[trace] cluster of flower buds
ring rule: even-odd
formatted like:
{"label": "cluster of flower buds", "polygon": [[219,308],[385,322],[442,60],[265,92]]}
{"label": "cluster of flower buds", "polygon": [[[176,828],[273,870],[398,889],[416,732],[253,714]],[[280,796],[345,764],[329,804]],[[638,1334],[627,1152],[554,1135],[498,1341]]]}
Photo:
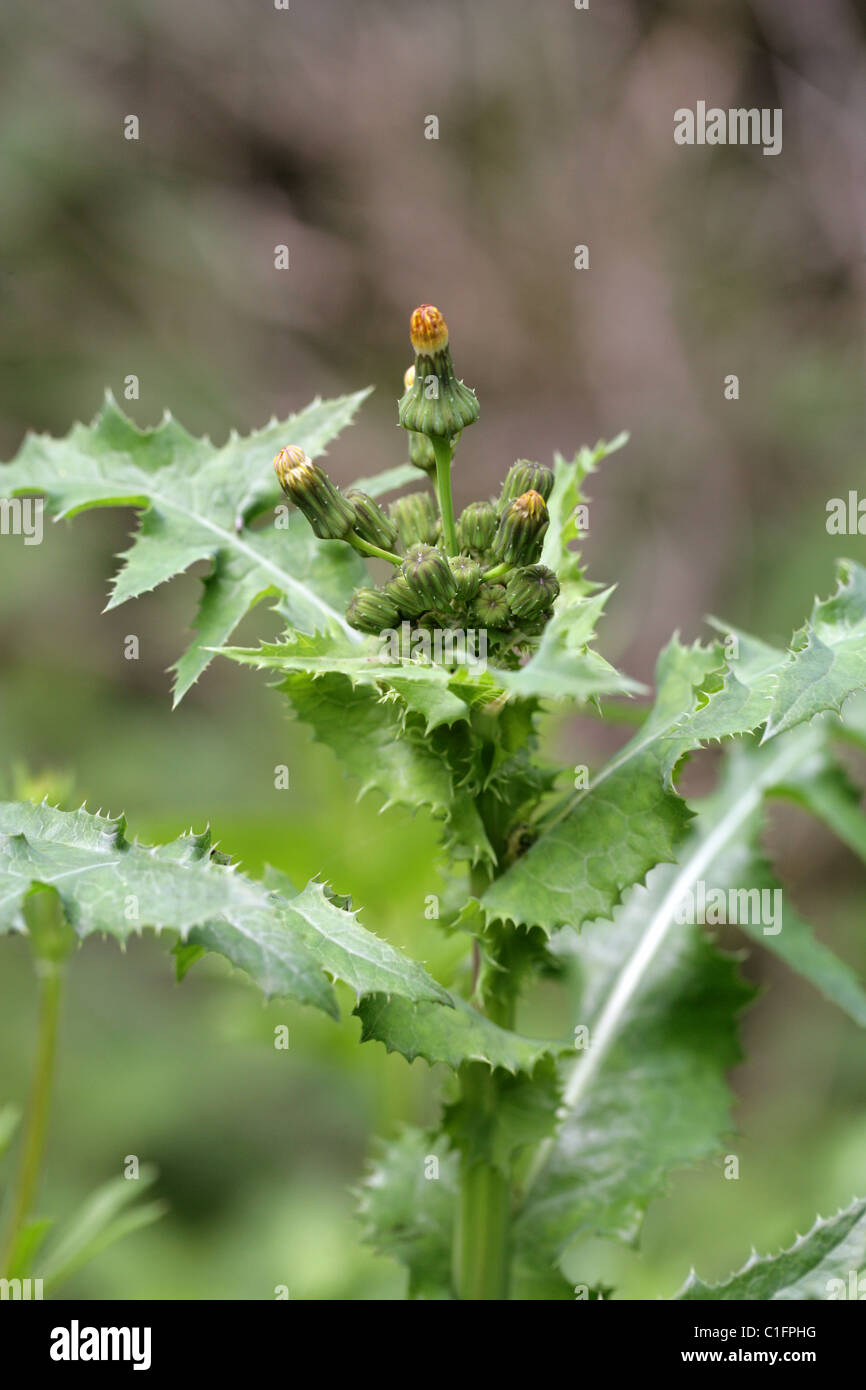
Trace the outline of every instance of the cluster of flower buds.
{"label": "cluster of flower buds", "polygon": [[[378,634],[407,622],[414,628],[486,629],[489,651],[507,664],[518,664],[530,639],[542,633],[560,589],[555,574],[540,562],[549,521],[547,503],[555,481],[551,469],[523,458],[511,465],[497,499],[471,502],[455,521],[441,494],[415,490],[384,507],[357,488],[343,494],[301,448],[282,448],[273,463],[284,493],[301,509],[319,538],[345,540],[361,552],[390,562],[394,572],[382,586],[357,589],[346,613],[349,624],[364,633]],[[411,339],[417,357],[405,377],[406,390],[398,405],[400,424],[408,431],[410,460],[434,479],[445,448],[445,468],[463,429],[479,417],[475,394],[454,376],[447,326],[437,308],[423,304],[411,317]]]}

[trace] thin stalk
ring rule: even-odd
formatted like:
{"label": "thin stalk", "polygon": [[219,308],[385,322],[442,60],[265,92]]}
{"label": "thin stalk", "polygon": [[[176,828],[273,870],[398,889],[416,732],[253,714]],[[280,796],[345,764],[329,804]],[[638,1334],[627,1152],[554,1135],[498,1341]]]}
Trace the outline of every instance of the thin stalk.
{"label": "thin stalk", "polygon": [[38,1039],[17,1174],[13,1191],[10,1221],[0,1263],[0,1269],[8,1270],[20,1235],[30,1215],[38,1184],[42,1164],[56,1057],[56,1047],[63,979],[63,967],[55,962],[40,961],[38,965]]}
{"label": "thin stalk", "polygon": [[482,573],[482,579],[486,581],[495,580],[508,574],[513,567],[508,562],[503,562]]}
{"label": "thin stalk", "polygon": [[458,548],[451,487],[451,471],[452,451],[449,439],[441,436],[430,436],[436,464],[437,488],[445,547],[449,555],[457,555]]}
{"label": "thin stalk", "polygon": [[349,544],[360,553],[369,556],[383,559],[398,567],[402,565],[402,558],[394,553],[378,547],[351,532],[346,538]]}

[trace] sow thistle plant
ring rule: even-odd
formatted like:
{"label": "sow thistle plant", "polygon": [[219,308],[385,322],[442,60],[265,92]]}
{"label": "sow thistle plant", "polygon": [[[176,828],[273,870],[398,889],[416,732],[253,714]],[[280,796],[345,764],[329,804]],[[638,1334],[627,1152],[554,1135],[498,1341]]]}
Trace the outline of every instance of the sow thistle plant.
{"label": "sow thistle plant", "polygon": [[[406,1265],[410,1298],[547,1299],[599,1294],[582,1275],[583,1244],[593,1236],[634,1243],[649,1203],[667,1190],[672,1172],[726,1153],[732,1129],[726,1072],[739,1061],[738,1022],[754,991],[685,902],[773,900],[780,885],[760,842],[769,803],[785,798],[816,817],[866,860],[866,819],[840,751],[866,748],[866,571],[849,560],[785,651],[722,624],[708,642],[671,639],[658,658],[653,698],[597,654],[593,635],[609,594],[586,578],[578,551],[584,481],[625,437],[546,464],[505,460],[500,492],[453,512],[451,469],[464,432],[479,419],[476,395],[456,374],[443,315],[425,304],[410,319],[415,360],[398,407],[410,461],[340,491],[316,460],[353,417],[367,393],[322,402],[221,447],[192,437],[168,415],[156,429],[138,430],[108,397],[99,417],[60,440],[31,435],[1,476],[4,495],[40,494],[56,518],[105,504],[136,507],[142,523],[113,583],[109,607],[148,591],[199,561],[209,562],[191,642],[173,669],[178,702],[216,655],[268,671],[295,714],[383,804],[427,811],[441,827],[440,919],[454,967],[437,978],[361,924],[349,898],[314,877],[301,891],[275,870],[256,883],[215,850],[206,832],[152,848],[131,838],[122,819],[19,800],[0,805],[0,926],[29,934],[40,969],[42,1043],[6,1242],[6,1271],[39,1275],[42,1225],[32,1218],[59,981],[73,948],[92,933],[169,932],[180,976],[208,951],[224,955],[262,990],[340,1016],[336,981],[353,991],[361,1039],[446,1070],[441,1121],[432,1130],[408,1127],[381,1148],[359,1190],[364,1239]],[[823,1219],[780,1254],[755,1257],[717,1286],[690,1274],[677,1299],[823,1299],[866,1260],[866,1197]],[[785,899],[769,933],[753,911],[741,914],[740,931],[784,961],[859,1024],[866,1025],[866,990]],[[628,700],[636,731],[610,760],[580,779],[546,763],[538,751],[542,720],[570,709],[611,712]],[[552,1038],[526,1035],[520,1013],[539,981],[559,990],[571,1025]],[[226,645],[242,616],[266,598],[286,623],[282,639],[249,650]],[[684,760],[718,744],[721,770],[712,794],[687,801],[677,789]],[[484,658],[446,637],[484,633]]]}

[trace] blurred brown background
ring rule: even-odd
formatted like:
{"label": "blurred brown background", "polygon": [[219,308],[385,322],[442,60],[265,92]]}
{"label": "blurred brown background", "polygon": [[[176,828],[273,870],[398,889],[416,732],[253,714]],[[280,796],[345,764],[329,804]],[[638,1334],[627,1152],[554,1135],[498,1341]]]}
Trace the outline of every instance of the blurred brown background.
{"label": "blurred brown background", "polygon": [[[394,406],[409,359],[408,314],[419,300],[436,302],[448,318],[457,369],[480,395],[482,419],[462,440],[454,486],[459,504],[492,490],[514,457],[549,458],[628,428],[632,442],[594,478],[587,555],[594,578],[619,585],[599,634],[602,653],[643,680],[673,628],[691,640],[708,610],[775,642],[786,640],[816,593],[830,592],[837,553],[866,561],[864,538],[826,535],[826,500],[864,486],[864,322],[866,305],[866,27],[863,7],[843,0],[592,0],[587,12],[564,0],[292,1],[288,12],[260,3],[67,3],[60,10],[6,0],[0,69],[0,457],[11,458],[27,428],[61,434],[97,410],[106,384],[140,424],[155,423],[167,406],[192,430],[219,439],[300,407],[311,397],[376,386],[357,426],[331,448],[329,466],[341,481],[405,460]],[[198,588],[195,575],[102,618],[107,577],[131,527],[129,515],[97,513],[49,530],[42,547],[0,543],[0,725],[5,761],[69,768],[81,796],[129,814],[134,829],[157,836],[211,818],[220,837],[254,869],[269,857],[302,878],[321,870],[361,896],[369,925],[418,950],[418,932],[431,830],[345,808],[351,790],[321,749],[311,754],[256,678],[217,662],[174,715],[165,668],[180,652]],[[308,1254],[295,1282],[318,1296],[371,1296],[397,1286],[381,1262],[359,1263],[342,1191],[359,1173],[369,1128],[429,1105],[426,1075],[376,1053],[347,1081],[348,1051],[309,1024],[305,1080],[251,1082],[269,1026],[234,982],[205,976],[179,999],[157,947],[142,942],[146,990],[112,948],[92,943],[80,958],[81,1032],[71,1015],[62,1106],[78,1138],[58,1136],[50,1190],[61,1208],[124,1153],[147,1094],[147,1152],[160,1162],[176,1216],[138,1241],[151,1263],[112,1255],[113,1288],[161,1297],[167,1259],[185,1259],[170,1296],[255,1296],[238,1267],[273,1225]],[[663,1221],[650,1228],[644,1293],[667,1292],[686,1271],[685,1241],[705,1274],[721,1273],[758,1238],[787,1239],[821,1206],[846,1198],[866,1164],[862,1039],[808,990],[762,960],[751,968],[774,987],[749,1024],[753,1059],[739,1082],[754,1147],[753,1188],[719,1195],[719,1177],[685,1179]],[[849,855],[793,817],[776,836],[803,906],[851,962],[864,965],[861,870]],[[672,139],[675,109],[707,105],[783,108],[783,152],[770,158],[757,147],[678,147]],[[2,1080],[17,1092],[29,1034],[26,960],[5,943],[6,980],[23,984],[6,1026],[21,1055]],[[249,1144],[226,1148],[218,1021],[234,1069],[225,1102]],[[287,748],[300,771],[290,803],[273,791],[271,768]],[[101,1090],[107,1038],[125,1039],[110,1102]],[[179,1079],[204,1099],[191,1137]],[[124,634],[141,635],[142,661],[122,661]],[[250,640],[273,627],[259,612],[241,630]],[[139,376],[141,400],[123,402],[124,377]],[[252,1170],[264,1186],[255,1211],[246,1206]],[[289,245],[291,269],[274,270],[274,246]],[[575,245],[588,245],[590,269],[574,270]],[[724,399],[724,378],[739,376],[740,400]],[[128,114],[140,118],[139,141],[123,138]],[[439,118],[439,140],[425,139],[427,116]],[[106,1293],[98,1270],[85,1292]]]}

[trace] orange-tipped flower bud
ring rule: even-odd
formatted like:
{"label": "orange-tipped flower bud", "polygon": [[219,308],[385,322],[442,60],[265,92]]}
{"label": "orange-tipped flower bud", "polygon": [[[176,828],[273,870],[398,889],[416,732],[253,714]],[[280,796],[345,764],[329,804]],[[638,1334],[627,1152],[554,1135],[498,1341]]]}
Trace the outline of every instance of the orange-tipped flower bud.
{"label": "orange-tipped flower bud", "polygon": [[423,304],[414,310],[410,322],[410,340],[417,354],[431,356],[448,346],[449,334],[447,325],[439,309],[431,304]]}
{"label": "orange-tipped flower bud", "polygon": [[531,565],[538,560],[549,523],[549,516],[545,500],[539,492],[531,490],[514,499],[503,512],[491,552],[497,560],[515,566]]}
{"label": "orange-tipped flower bud", "polygon": [[356,518],[353,509],[321,468],[311,460],[303,449],[297,446],[286,446],[274,457],[273,466],[284,493],[303,512],[316,535],[323,539],[343,539],[353,528]]}
{"label": "orange-tipped flower bud", "polygon": [[411,316],[410,335],[416,355],[412,379],[398,405],[399,421],[403,428],[430,437],[451,438],[478,419],[478,403],[473,391],[456,378],[451,358],[448,330],[441,312],[434,306],[425,304],[418,307]]}

